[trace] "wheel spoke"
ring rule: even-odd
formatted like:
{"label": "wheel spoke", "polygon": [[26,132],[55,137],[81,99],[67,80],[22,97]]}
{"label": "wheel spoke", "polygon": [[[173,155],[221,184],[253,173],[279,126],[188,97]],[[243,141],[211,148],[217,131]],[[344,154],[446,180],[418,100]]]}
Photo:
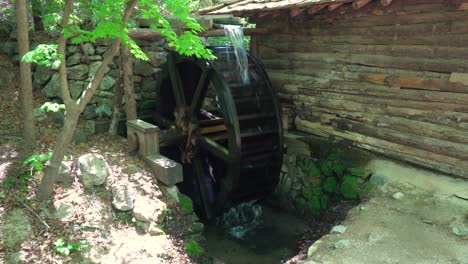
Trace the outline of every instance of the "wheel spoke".
{"label": "wheel spoke", "polygon": [[177,107],[184,107],[186,104],[183,86],[180,78],[180,74],[179,71],[176,66],[175,61],[174,55],[170,55],[169,57],[168,55],[168,68],[170,76],[172,87],[172,91],[174,96],[175,102]]}
{"label": "wheel spoke", "polygon": [[162,130],[160,132],[160,145],[164,147],[165,146],[177,145],[185,141],[186,141],[186,137],[179,129],[175,128],[170,128],[172,129],[168,129]]}
{"label": "wheel spoke", "polygon": [[197,85],[190,107],[188,115],[193,119],[195,119],[197,114],[197,110],[202,106],[203,100],[205,98],[206,94],[210,81],[213,70],[210,68],[208,68],[203,70]]}
{"label": "wheel spoke", "polygon": [[201,136],[198,140],[199,143],[201,147],[205,149],[217,157],[218,157],[228,162],[231,162],[232,160],[231,156],[228,149],[216,142],[204,136]]}
{"label": "wheel spoke", "polygon": [[199,188],[200,196],[201,200],[203,204],[205,214],[207,219],[211,219],[213,216],[212,211],[211,204],[209,200],[209,196],[206,184],[205,174],[204,172],[203,163],[199,156],[193,159],[193,164]]}

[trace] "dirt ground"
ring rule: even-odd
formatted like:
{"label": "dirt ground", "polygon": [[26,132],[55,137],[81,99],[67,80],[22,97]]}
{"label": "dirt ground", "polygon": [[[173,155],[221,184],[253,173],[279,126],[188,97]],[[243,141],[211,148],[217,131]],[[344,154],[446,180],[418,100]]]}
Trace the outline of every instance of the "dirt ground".
{"label": "dirt ground", "polygon": [[468,201],[456,195],[463,196],[468,190],[468,182],[439,176],[428,175],[423,171],[412,169],[402,169],[394,164],[380,162],[379,167],[385,166],[385,170],[382,175],[376,174],[372,180],[380,185],[372,193],[370,199],[351,210],[342,225],[348,229],[343,233],[328,234],[318,241],[309,250],[309,259],[302,263],[345,264],[374,263],[391,264],[395,263],[412,264],[468,264]]}
{"label": "dirt ground", "polygon": [[[104,186],[85,191],[74,170],[71,174],[70,178],[59,184],[55,190],[53,202],[40,203],[35,200],[35,193],[41,174],[35,171],[32,178],[22,183],[20,174],[26,169],[22,165],[20,145],[21,139],[21,104],[17,85],[18,67],[7,55],[0,53],[0,263],[195,263],[186,254],[183,237],[192,228],[186,223],[193,223],[195,216],[185,214],[177,203],[164,193],[165,189],[159,185],[146,165],[135,156],[128,153],[125,140],[121,138],[110,139],[108,135],[90,135],[86,143],[71,145],[67,153],[67,160],[76,160],[81,154],[94,153],[102,155],[106,160],[109,166],[110,173]],[[112,207],[112,189],[117,184],[125,184],[132,187],[140,195],[166,203],[171,215],[164,221],[165,234],[151,235],[142,231],[141,223],[134,221],[131,213],[122,213]],[[61,126],[50,117],[46,120],[36,123],[37,145],[34,154],[46,154],[52,150]],[[87,247],[67,255],[57,253],[55,244],[60,238],[67,243],[76,243],[86,240]],[[38,107],[45,101],[40,95],[39,91],[34,91],[35,97],[34,108]]]}

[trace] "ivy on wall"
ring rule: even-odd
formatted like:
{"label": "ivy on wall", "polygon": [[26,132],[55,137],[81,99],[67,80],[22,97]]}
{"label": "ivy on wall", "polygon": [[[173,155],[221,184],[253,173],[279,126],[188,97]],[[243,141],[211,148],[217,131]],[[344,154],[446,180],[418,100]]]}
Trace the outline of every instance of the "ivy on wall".
{"label": "ivy on wall", "polygon": [[313,214],[318,215],[324,210],[328,208],[330,201],[334,201],[342,199],[355,200],[362,199],[372,189],[373,185],[366,180],[367,173],[359,169],[349,166],[332,154],[325,159],[316,161],[311,158],[303,158],[298,161],[298,167],[304,175],[303,179],[306,183],[301,195],[295,201],[298,206],[304,208],[308,208]]}

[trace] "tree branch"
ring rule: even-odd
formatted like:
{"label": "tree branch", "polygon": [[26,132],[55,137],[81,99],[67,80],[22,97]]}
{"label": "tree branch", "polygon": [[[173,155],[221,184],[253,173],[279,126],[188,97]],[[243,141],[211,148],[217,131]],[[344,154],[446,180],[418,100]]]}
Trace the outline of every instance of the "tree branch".
{"label": "tree branch", "polygon": [[[105,69],[110,63],[119,51],[122,38],[118,36],[114,41],[112,45],[111,50],[104,58],[101,64],[96,71],[91,81],[87,86],[80,98],[78,99],[77,103],[80,110],[83,111],[87,104],[91,99],[98,87],[105,73]],[[133,0],[128,3],[123,17],[121,31],[126,27],[128,21],[132,14],[132,13],[138,2],[138,0]]]}
{"label": "tree branch", "polygon": [[[66,39],[63,32],[60,33],[58,44],[58,53],[60,57],[59,73],[60,87],[62,95],[62,98],[67,109],[74,107],[74,102],[71,98],[69,91],[68,83],[67,78],[66,64],[65,57]],[[66,3],[62,20],[62,24],[61,27],[63,31],[68,25],[69,18],[72,12],[73,8],[73,0],[66,0]]]}

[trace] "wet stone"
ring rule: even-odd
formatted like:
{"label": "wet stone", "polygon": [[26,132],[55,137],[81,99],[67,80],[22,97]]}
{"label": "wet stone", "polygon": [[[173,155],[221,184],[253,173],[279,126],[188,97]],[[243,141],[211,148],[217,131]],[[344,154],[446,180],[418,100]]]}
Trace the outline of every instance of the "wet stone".
{"label": "wet stone", "polygon": [[350,240],[345,239],[341,239],[341,240],[336,241],[334,245],[336,249],[340,249],[344,248],[349,247],[351,243]]}

